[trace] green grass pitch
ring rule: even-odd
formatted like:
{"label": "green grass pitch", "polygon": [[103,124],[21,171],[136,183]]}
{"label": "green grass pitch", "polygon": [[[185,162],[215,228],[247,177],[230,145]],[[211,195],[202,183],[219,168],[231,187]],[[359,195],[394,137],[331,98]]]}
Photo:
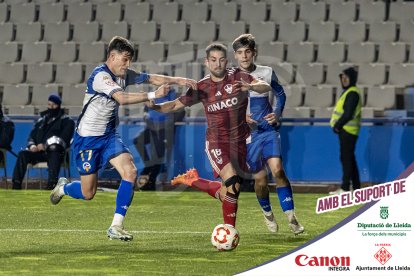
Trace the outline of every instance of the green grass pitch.
{"label": "green grass pitch", "polygon": [[237,222],[236,226],[240,233],[240,244],[236,250],[229,252],[217,252],[210,243],[210,235],[215,225],[222,223],[221,204],[202,192],[136,192],[133,203],[128,212],[125,223],[126,228],[134,234],[134,239],[131,243],[107,239],[106,231],[112,220],[116,193],[98,192],[93,200],[88,202],[65,197],[57,207],[49,203],[49,192],[36,190],[20,191],[0,190],[0,275],[14,275],[18,274],[37,275],[206,275],[231,275],[253,267],[275,258],[314,238],[340,221],[356,210],[360,206],[343,209],[318,215],[315,212],[316,198],[326,195],[318,194],[295,194],[296,212],[299,220],[305,227],[305,233],[295,236],[289,231],[286,219],[280,208],[276,194],[270,195],[280,228],[277,234],[268,232],[254,193],[242,193],[240,197]]}

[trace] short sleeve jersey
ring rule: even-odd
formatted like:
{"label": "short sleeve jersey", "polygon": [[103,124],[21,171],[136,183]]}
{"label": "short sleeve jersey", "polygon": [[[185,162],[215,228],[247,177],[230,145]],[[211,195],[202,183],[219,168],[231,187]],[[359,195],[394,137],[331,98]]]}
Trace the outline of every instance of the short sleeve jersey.
{"label": "short sleeve jersey", "polygon": [[87,86],[83,103],[84,106],[96,94],[95,98],[90,103],[86,109],[78,125],[77,131],[80,136],[101,136],[115,131],[119,121],[118,114],[119,104],[116,100],[112,98],[113,94],[120,91],[123,93],[126,87],[130,85],[143,83],[149,79],[149,75],[144,73],[139,73],[129,69],[128,70],[124,78],[117,77],[110,71],[106,64],[102,64],[94,69],[87,81]]}
{"label": "short sleeve jersey", "polygon": [[209,141],[222,142],[241,141],[246,139],[249,134],[249,128],[246,122],[246,111],[248,103],[248,92],[234,91],[232,88],[233,83],[242,79],[250,84],[254,79],[251,75],[236,68],[228,68],[222,81],[216,82],[212,81],[210,74],[199,81],[197,90],[189,88],[185,94],[178,98],[185,106],[190,106],[200,102],[204,105],[208,126],[205,138]]}

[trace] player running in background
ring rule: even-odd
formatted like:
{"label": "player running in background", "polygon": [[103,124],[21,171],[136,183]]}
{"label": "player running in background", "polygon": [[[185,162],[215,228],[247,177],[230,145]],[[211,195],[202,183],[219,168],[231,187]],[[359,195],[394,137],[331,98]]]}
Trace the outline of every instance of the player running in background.
{"label": "player running in background", "polygon": [[251,127],[251,140],[247,142],[247,160],[255,182],[255,190],[258,201],[262,209],[267,227],[272,232],[278,232],[278,225],[273,214],[269,196],[269,192],[266,163],[276,181],[277,186],[276,190],[282,210],[287,216],[290,227],[294,234],[299,234],[303,232],[304,228],[297,220],[294,210],[294,203],[291,185],[285,173],[283,166],[281,157],[280,124],[280,119],[285,105],[286,97],[283,87],[278,83],[278,79],[275,73],[271,67],[258,65],[254,63],[254,59],[257,54],[255,40],[251,34],[243,34],[234,40],[232,45],[236,59],[241,70],[249,73],[257,79],[263,80],[270,84],[272,88],[272,97],[276,97],[276,104],[273,111],[269,98],[269,93],[260,94],[250,90],[250,99],[247,115],[247,121]]}
{"label": "player running in background", "polygon": [[[133,236],[124,229],[123,224],[124,218],[133,198],[134,192],[134,184],[137,176],[137,172],[132,155],[122,141],[116,129],[119,120],[118,111],[120,105],[139,103],[164,96],[169,92],[169,84],[189,85],[195,88],[197,82],[185,78],[169,77],[135,72],[129,68],[134,52],[133,46],[127,39],[117,36],[110,41],[108,46],[107,59],[105,63],[95,68],[87,81],[87,86],[82,113],[79,117],[77,128],[75,132],[72,151],[82,180],[70,182],[65,178],[60,178],[55,188],[51,193],[50,198],[52,204],[58,204],[63,196],[67,195],[75,199],[92,200],[96,192],[98,181],[98,170],[112,165],[118,172],[122,179],[117,193],[115,214],[112,223],[107,232],[109,238],[127,241],[132,240]],[[156,91],[145,93],[128,93],[124,90],[128,85],[139,84],[145,82],[160,86]]]}
{"label": "player running in background", "polygon": [[246,122],[246,110],[248,102],[248,91],[252,90],[262,93],[270,91],[271,87],[263,81],[257,80],[249,74],[237,68],[227,68],[227,48],[221,44],[211,44],[206,49],[206,57],[205,64],[211,73],[198,82],[197,89],[189,88],[186,94],[173,101],[155,105],[151,103],[150,107],[161,112],[173,112],[200,102],[204,105],[208,126],[206,133],[206,139],[205,150],[212,166],[215,177],[220,177],[223,182],[224,186],[219,182],[199,178],[197,171],[193,169],[173,179],[172,184],[185,184],[205,192],[222,202],[222,211],[225,224],[235,225],[236,219],[238,198],[240,189],[241,179],[248,171],[246,160],[246,139],[249,135],[249,127]]}

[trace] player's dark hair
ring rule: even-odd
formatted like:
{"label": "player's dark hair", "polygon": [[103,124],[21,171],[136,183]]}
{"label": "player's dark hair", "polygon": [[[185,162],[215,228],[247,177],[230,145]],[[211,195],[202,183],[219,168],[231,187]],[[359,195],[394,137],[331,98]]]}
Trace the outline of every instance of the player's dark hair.
{"label": "player's dark hair", "polygon": [[124,52],[128,52],[132,58],[134,55],[134,49],[132,44],[125,38],[118,36],[114,36],[109,43],[109,44],[107,48],[107,55],[110,56],[108,55],[112,52],[111,51],[115,50],[121,53]]}
{"label": "player's dark hair", "polygon": [[213,43],[209,45],[208,45],[205,50],[206,52],[206,57],[208,58],[210,54],[210,52],[215,51],[219,51],[223,52],[225,57],[227,57],[227,47],[224,45],[220,43]]}
{"label": "player's dark hair", "polygon": [[252,50],[256,50],[256,45],[254,36],[251,34],[242,34],[233,41],[232,46],[234,51],[236,51],[240,48],[243,47],[247,47],[247,48]]}

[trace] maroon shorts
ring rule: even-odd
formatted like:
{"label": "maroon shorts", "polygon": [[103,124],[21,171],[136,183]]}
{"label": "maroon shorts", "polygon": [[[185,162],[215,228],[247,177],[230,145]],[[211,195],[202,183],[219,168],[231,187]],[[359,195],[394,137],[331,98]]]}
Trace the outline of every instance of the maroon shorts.
{"label": "maroon shorts", "polygon": [[218,178],[223,167],[229,163],[231,163],[239,176],[244,177],[248,175],[249,171],[246,159],[247,152],[246,145],[246,141],[238,141],[230,143],[226,142],[211,142],[206,139],[205,150],[210,162],[213,169],[215,178]]}

